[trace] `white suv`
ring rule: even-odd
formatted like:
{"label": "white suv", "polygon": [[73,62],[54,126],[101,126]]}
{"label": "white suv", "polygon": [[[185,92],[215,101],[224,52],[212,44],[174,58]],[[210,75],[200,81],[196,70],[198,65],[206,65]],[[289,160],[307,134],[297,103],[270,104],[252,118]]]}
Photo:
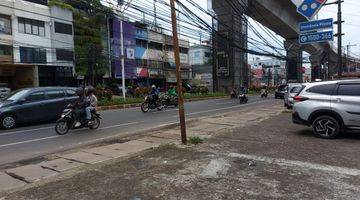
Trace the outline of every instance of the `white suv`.
{"label": "white suv", "polygon": [[319,137],[328,139],[337,137],[341,132],[349,129],[356,130],[360,130],[360,79],[354,80],[346,80],[312,83],[303,85],[303,89],[294,98],[295,103],[293,110],[293,122],[297,124],[302,124],[312,126],[315,134]]}

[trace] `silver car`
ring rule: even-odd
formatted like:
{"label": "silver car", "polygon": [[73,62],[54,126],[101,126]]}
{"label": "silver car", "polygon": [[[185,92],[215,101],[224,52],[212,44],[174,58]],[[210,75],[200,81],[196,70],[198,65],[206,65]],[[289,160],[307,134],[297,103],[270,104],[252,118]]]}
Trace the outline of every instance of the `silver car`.
{"label": "silver car", "polygon": [[292,107],[294,103],[294,98],[301,90],[303,86],[299,83],[291,83],[287,85],[286,90],[284,97],[284,106],[288,108],[288,109],[292,108]]}
{"label": "silver car", "polygon": [[304,85],[300,93],[296,96],[294,98],[295,103],[293,109],[293,122],[299,124],[307,125],[312,127],[315,134],[319,137],[328,139],[337,137],[342,132],[346,130],[360,130],[360,79],[354,80],[345,80],[325,82],[312,83]]}

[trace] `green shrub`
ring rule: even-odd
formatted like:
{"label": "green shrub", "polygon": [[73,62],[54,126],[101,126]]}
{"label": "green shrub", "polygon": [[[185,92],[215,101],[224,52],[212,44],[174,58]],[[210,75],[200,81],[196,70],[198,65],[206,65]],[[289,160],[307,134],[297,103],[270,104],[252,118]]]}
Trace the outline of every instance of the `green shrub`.
{"label": "green shrub", "polygon": [[203,139],[197,136],[191,136],[189,139],[189,143],[192,144],[196,145],[202,143],[203,143]]}
{"label": "green shrub", "polygon": [[147,95],[148,93],[149,95],[150,89],[146,87],[137,87],[134,92],[134,96],[137,97],[143,97]]}
{"label": "green shrub", "polygon": [[107,89],[106,89],[100,85],[97,85],[95,89],[95,93],[96,95],[99,100],[100,101],[104,101],[102,100],[109,101],[112,99],[113,94],[111,90]]}

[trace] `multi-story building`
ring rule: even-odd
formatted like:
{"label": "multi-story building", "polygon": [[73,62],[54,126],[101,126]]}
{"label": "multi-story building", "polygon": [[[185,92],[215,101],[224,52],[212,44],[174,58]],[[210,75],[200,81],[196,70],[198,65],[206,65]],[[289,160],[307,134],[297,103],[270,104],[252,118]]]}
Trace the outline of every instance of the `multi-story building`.
{"label": "multi-story building", "polygon": [[[170,85],[176,83],[174,54],[173,47],[172,36],[164,34],[161,28],[149,28],[147,24],[136,22],[134,23],[123,20],[124,59],[125,77],[127,82],[131,81],[136,83],[141,86],[147,86],[154,84],[162,88],[166,88]],[[118,79],[122,79],[121,46],[121,34],[120,27],[121,19],[114,17],[109,21],[110,27],[110,40],[112,65],[111,70],[112,77]],[[182,69],[182,79],[186,81],[190,79],[190,71],[188,54],[189,48],[189,41],[179,40],[181,65]]]}
{"label": "multi-story building", "polygon": [[55,6],[49,7],[46,0],[2,0],[0,3],[0,82],[9,84],[12,89],[35,86],[50,86],[71,85],[73,81],[74,69],[74,48],[73,25],[73,16],[71,11]]}
{"label": "multi-story building", "polygon": [[268,85],[266,84],[275,85],[284,84],[286,81],[286,62],[273,58],[262,58],[256,57],[258,58],[254,58],[248,63],[250,64],[252,73],[251,82],[252,85]]}
{"label": "multi-story building", "polygon": [[189,62],[191,66],[192,72],[192,79],[194,80],[198,80],[202,86],[206,86],[211,92],[213,88],[213,71],[212,58],[213,58],[211,46],[205,45],[195,45],[190,47],[189,54]]}

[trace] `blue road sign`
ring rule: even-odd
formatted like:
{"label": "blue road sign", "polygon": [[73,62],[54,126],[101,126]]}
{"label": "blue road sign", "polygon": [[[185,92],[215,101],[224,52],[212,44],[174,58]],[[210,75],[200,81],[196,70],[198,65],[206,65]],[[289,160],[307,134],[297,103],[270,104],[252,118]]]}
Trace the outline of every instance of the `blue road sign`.
{"label": "blue road sign", "polygon": [[328,19],[318,20],[306,22],[302,22],[299,24],[299,28],[300,32],[305,32],[319,30],[324,29],[328,29],[333,28],[333,19],[331,18]]}
{"label": "blue road sign", "polygon": [[334,37],[333,35],[333,31],[324,31],[326,32],[311,33],[307,34],[303,34],[299,36],[299,43],[302,44],[316,43],[321,42],[332,41]]}
{"label": "blue road sign", "polygon": [[303,2],[297,9],[298,12],[307,18],[310,19],[319,11],[322,6],[328,0],[304,0]]}

